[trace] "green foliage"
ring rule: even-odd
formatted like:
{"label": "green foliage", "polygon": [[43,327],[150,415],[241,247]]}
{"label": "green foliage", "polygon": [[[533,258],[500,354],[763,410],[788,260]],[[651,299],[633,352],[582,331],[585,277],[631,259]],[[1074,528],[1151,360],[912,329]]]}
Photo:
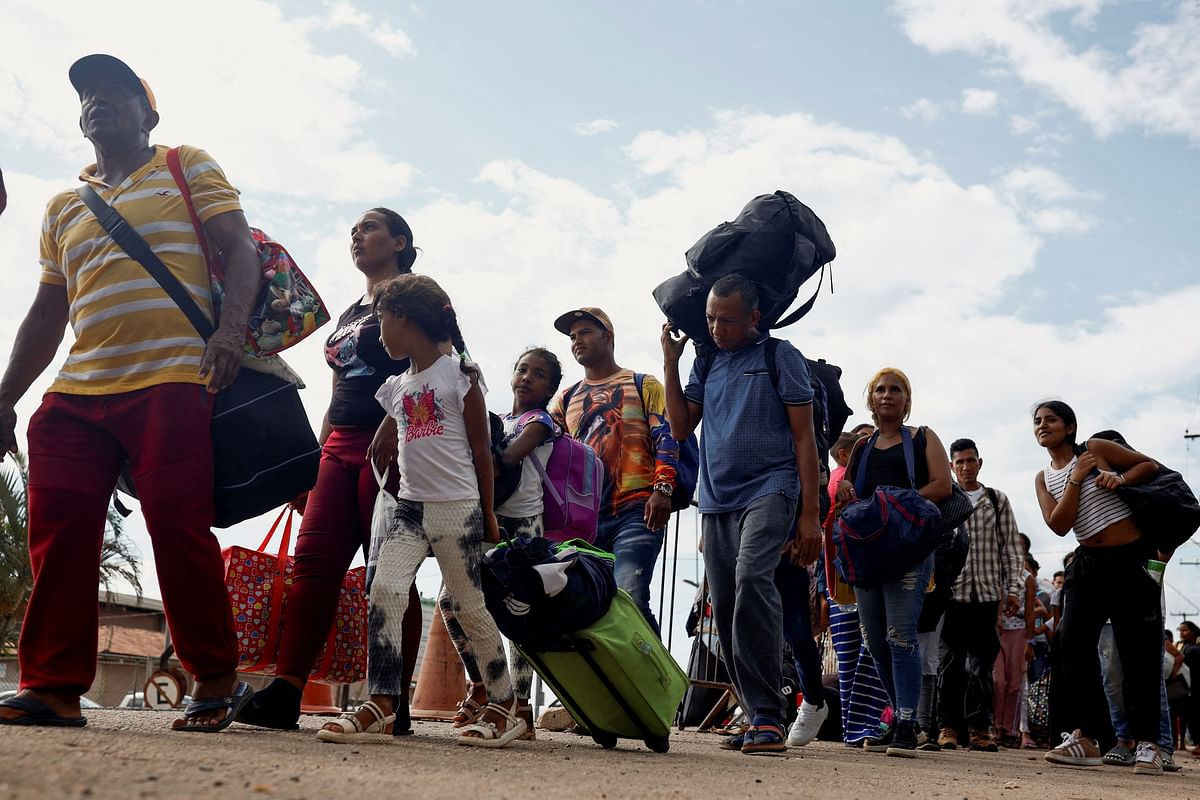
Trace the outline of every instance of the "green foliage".
{"label": "green foliage", "polygon": [[[24,606],[32,586],[32,573],[28,548],[28,475],[27,462],[21,453],[10,455],[16,469],[0,464],[0,654],[15,649]],[[125,536],[122,517],[110,505],[102,544],[98,578],[106,592],[112,592],[116,582],[121,579],[132,587],[139,599],[142,595],[140,557],[132,542]]]}
{"label": "green foliage", "polygon": [[27,491],[28,473],[24,457],[18,453],[11,456],[16,468],[0,471],[0,653],[15,648],[20,615],[32,583],[32,578],[27,539]]}

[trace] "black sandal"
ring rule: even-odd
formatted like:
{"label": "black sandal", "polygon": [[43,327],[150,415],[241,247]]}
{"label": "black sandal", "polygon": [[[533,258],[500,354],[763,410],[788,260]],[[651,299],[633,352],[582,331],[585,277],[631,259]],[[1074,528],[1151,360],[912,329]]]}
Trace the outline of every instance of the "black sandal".
{"label": "black sandal", "polygon": [[237,716],[237,722],[258,727],[280,730],[298,730],[302,692],[291,684],[278,678],[269,685],[255,694]]}

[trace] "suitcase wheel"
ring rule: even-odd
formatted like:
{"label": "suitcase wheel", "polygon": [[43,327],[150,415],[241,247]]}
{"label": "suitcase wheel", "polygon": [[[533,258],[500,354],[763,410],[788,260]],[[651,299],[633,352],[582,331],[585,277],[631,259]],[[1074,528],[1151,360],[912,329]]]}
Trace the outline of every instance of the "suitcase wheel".
{"label": "suitcase wheel", "polygon": [[617,741],[617,736],[613,734],[601,731],[593,732],[592,737],[595,742],[606,749],[611,749],[616,747]]}
{"label": "suitcase wheel", "polygon": [[657,737],[648,738],[644,740],[645,745],[652,751],[658,753],[666,753],[669,749],[669,736]]}

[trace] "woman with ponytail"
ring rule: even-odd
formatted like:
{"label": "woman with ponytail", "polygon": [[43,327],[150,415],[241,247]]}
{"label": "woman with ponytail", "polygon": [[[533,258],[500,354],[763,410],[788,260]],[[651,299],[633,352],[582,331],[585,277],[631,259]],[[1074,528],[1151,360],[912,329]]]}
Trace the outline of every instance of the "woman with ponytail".
{"label": "woman with ponytail", "polygon": [[[380,327],[371,302],[377,288],[400,275],[410,273],[416,256],[411,228],[401,215],[385,207],[365,211],[350,229],[350,250],[355,266],[365,278],[366,292],[339,317],[337,328],[325,343],[326,360],[333,372],[332,397],[321,427],[322,458],[315,487],[292,504],[304,514],[296,546],[294,580],[288,596],[288,619],[303,621],[283,628],[275,681],[256,694],[237,719],[241,723],[288,730],[297,728],[302,690],[332,624],[344,575],[361,546],[365,555],[370,551],[372,510],[379,488],[368,461],[368,449],[385,414],[374,396],[387,378],[407,371],[409,361],[389,359],[380,341]],[[412,585],[405,617],[404,687],[410,684],[423,624],[419,595]],[[383,473],[396,461],[395,434],[376,450],[376,462]],[[397,720],[387,731],[398,735],[410,733],[406,690],[396,708]],[[388,489],[394,492],[396,482],[393,474]]]}

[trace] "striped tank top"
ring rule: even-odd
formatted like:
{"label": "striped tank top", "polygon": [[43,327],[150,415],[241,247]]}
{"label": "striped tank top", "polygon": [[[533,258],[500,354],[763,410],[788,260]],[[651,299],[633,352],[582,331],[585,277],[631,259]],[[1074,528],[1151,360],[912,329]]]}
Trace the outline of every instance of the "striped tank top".
{"label": "striped tank top", "polygon": [[[1128,505],[1114,492],[1097,487],[1094,475],[1089,475],[1081,481],[1078,511],[1073,527],[1077,540],[1081,542],[1101,532],[1111,525],[1132,515]],[[1047,488],[1055,500],[1061,500],[1066,488],[1068,479],[1077,461],[1077,455],[1061,470],[1054,469],[1052,465],[1048,465],[1043,472]]]}

